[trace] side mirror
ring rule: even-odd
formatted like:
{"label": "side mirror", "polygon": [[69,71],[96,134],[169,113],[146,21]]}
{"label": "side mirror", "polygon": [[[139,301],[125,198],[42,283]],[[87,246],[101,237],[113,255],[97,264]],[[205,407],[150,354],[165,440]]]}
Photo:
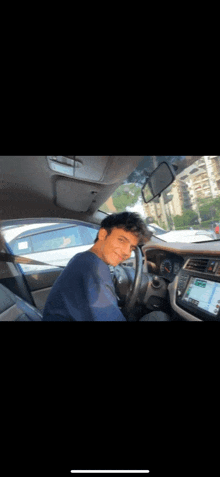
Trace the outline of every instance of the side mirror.
{"label": "side mirror", "polygon": [[145,203],[147,203],[154,199],[155,197],[160,196],[161,192],[167,188],[175,179],[175,172],[173,166],[165,162],[162,162],[152,173],[147,179],[145,184],[142,189],[142,196]]}

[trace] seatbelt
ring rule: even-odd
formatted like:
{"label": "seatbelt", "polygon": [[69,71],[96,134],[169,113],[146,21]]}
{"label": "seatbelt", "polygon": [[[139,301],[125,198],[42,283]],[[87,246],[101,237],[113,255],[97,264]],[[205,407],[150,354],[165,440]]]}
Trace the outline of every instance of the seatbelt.
{"label": "seatbelt", "polygon": [[45,265],[58,268],[64,269],[65,267],[66,266],[53,265],[44,262],[38,261],[25,257],[14,255],[7,253],[0,252],[0,263],[1,261],[6,262],[10,262],[22,264],[39,265]]}

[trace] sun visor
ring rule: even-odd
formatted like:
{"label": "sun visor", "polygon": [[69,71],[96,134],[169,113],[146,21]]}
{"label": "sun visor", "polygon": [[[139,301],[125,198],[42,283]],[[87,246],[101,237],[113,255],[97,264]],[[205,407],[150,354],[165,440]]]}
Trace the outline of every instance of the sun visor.
{"label": "sun visor", "polygon": [[65,179],[58,179],[55,184],[56,196],[56,205],[62,207],[79,212],[86,212],[89,208],[94,200],[96,196],[99,191],[98,185],[92,184],[90,188],[88,188],[88,184],[84,184],[81,182]]}
{"label": "sun visor", "polygon": [[82,181],[87,181],[96,183],[111,184],[124,180],[137,166],[143,156],[47,156],[47,160],[50,170],[54,173],[60,176],[64,176]]}

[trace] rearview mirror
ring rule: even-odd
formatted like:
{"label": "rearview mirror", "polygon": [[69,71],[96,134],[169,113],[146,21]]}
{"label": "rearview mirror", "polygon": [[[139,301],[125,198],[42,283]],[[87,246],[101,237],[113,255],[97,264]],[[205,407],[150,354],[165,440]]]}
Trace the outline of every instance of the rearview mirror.
{"label": "rearview mirror", "polygon": [[147,179],[145,184],[142,189],[142,194],[144,202],[147,203],[149,202],[159,195],[160,197],[161,192],[167,188],[175,179],[175,175],[174,168],[169,164],[163,161],[152,173]]}

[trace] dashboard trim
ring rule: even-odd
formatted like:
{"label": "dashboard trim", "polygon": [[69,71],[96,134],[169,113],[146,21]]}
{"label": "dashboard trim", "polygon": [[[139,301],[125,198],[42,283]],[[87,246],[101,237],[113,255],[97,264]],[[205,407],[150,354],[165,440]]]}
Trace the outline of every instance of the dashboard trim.
{"label": "dashboard trim", "polygon": [[[194,254],[202,256],[216,257],[220,257],[220,241],[214,241],[210,243],[210,241],[208,242],[194,243],[192,244],[176,242],[172,243],[154,243],[148,242],[143,245],[142,250],[144,254],[148,252],[153,250],[157,251],[157,250],[169,252],[176,254],[182,255],[192,255]],[[204,243],[206,246],[206,250],[204,250]]]}

